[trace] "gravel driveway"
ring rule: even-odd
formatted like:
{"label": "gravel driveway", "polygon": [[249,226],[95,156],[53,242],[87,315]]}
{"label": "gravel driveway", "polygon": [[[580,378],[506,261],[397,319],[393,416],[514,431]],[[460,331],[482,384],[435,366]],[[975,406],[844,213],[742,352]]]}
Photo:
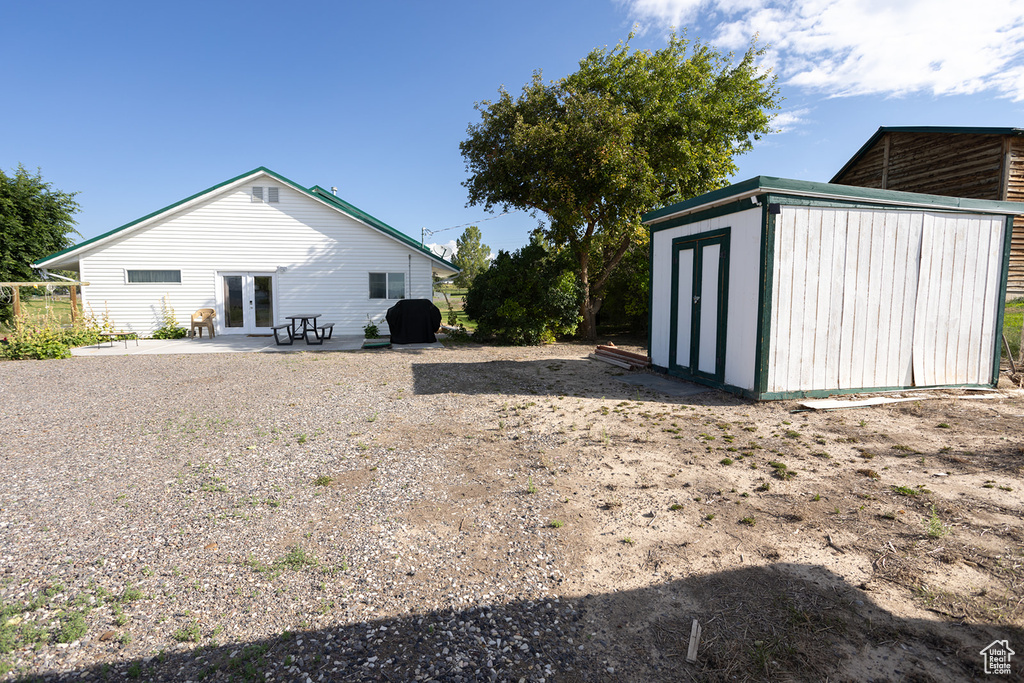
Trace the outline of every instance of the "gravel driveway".
{"label": "gravel driveway", "polygon": [[[1024,395],[1012,386],[985,400],[967,400],[969,392],[929,392],[937,397],[860,411],[794,413],[795,402],[753,403],[716,391],[675,398],[625,383],[622,370],[586,359],[592,346],[564,344],[523,349],[464,346],[437,350],[111,357],[0,363],[0,673],[8,679],[82,680],[399,681],[894,680],[951,681],[983,677],[978,651],[996,639],[1024,643],[1024,530],[1024,445],[1018,435]],[[698,662],[685,662],[692,620],[704,625]]]}
{"label": "gravel driveway", "polygon": [[[499,414],[524,395],[548,390],[547,366],[560,359],[549,351],[470,348],[429,351],[264,355],[120,357],[0,364],[0,439],[6,483],[0,494],[0,568],[10,643],[2,660],[10,675],[40,674],[60,680],[86,675],[171,680],[236,677],[251,680],[531,680],[588,678],[596,665],[587,649],[577,606],[559,590],[574,561],[572,535],[550,524],[559,502],[556,467],[536,469],[532,463],[554,437],[505,423]],[[527,362],[513,378],[496,369],[504,361]],[[582,348],[568,347],[570,358],[583,356]]]}

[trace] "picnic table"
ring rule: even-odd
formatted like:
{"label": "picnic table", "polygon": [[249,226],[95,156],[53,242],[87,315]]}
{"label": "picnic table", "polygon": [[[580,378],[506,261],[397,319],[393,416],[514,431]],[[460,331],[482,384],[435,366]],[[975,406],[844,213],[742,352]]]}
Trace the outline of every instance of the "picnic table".
{"label": "picnic table", "polygon": [[[284,316],[290,323],[272,327],[277,345],[291,345],[295,339],[303,339],[307,345],[321,345],[325,339],[331,339],[334,323],[324,323],[318,328],[317,320],[322,314],[303,313],[299,314]],[[285,341],[280,338],[281,331],[286,331]]]}

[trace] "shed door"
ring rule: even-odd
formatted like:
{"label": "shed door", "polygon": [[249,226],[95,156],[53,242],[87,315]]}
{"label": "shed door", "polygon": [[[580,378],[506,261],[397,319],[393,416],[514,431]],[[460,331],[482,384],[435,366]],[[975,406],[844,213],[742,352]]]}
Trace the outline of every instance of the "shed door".
{"label": "shed door", "polygon": [[672,373],[682,376],[698,376],[720,382],[724,381],[726,317],[728,274],[729,230],[725,229],[673,240],[672,285],[673,298],[670,331],[669,368]]}

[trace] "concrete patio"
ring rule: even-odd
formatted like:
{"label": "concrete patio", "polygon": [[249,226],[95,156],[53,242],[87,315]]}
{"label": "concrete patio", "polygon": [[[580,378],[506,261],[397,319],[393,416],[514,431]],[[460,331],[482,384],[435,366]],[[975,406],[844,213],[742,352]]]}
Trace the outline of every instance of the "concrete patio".
{"label": "concrete patio", "polygon": [[[72,356],[79,357],[141,355],[205,354],[220,353],[278,353],[348,351],[361,350],[364,340],[363,336],[335,336],[320,345],[309,345],[298,339],[291,345],[278,346],[272,336],[264,337],[237,335],[221,335],[211,339],[207,337],[202,338],[169,340],[145,339],[109,342],[72,349]],[[412,344],[391,346],[395,350],[444,349],[440,341],[430,344]]]}

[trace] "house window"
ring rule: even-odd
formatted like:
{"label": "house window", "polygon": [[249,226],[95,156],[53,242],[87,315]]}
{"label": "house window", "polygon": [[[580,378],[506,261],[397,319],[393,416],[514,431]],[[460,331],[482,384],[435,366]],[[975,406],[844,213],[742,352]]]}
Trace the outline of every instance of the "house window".
{"label": "house window", "polygon": [[405,299],[405,273],[399,272],[395,273],[369,273],[369,298],[374,299]]}
{"label": "house window", "polygon": [[127,270],[127,279],[128,283],[181,283],[181,270]]}
{"label": "house window", "polygon": [[253,202],[263,202],[264,200],[269,203],[279,203],[279,188],[271,186],[272,187],[253,186],[251,200]]}

